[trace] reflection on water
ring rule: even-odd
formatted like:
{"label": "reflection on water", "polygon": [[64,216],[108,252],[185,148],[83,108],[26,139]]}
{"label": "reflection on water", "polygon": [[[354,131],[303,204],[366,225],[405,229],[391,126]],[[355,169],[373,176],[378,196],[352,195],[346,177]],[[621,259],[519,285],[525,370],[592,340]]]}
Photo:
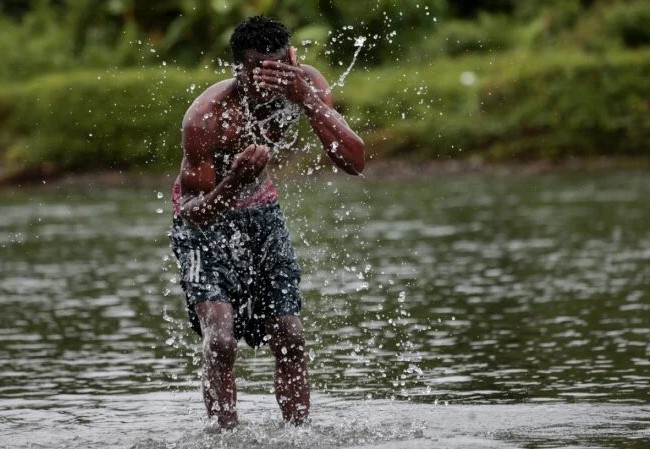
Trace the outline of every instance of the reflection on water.
{"label": "reflection on water", "polygon": [[[433,180],[391,183],[318,179],[284,193],[285,206],[303,270],[304,313],[314,390],[332,397],[369,400],[404,399],[413,407],[494,405],[522,407],[536,403],[648,404],[650,397],[650,227],[650,182],[643,173],[603,175],[535,176],[509,178],[494,176],[448,176]],[[0,317],[0,429],[15,429],[30,423],[66,416],[75,425],[91,422],[107,400],[124,401],[123,421],[134,419],[127,405],[133,399],[159,393],[197,392],[200,363],[197,338],[187,328],[177,273],[165,235],[169,223],[167,190],[153,189],[96,191],[28,190],[0,193]],[[273,360],[268,351],[241,348],[237,376],[242,394],[270,394]],[[495,437],[518,444],[527,439],[502,433]],[[637,428],[648,429],[647,411]],[[191,407],[200,407],[200,397],[193,394]],[[338,446],[363,445],[361,441],[347,441]]]}

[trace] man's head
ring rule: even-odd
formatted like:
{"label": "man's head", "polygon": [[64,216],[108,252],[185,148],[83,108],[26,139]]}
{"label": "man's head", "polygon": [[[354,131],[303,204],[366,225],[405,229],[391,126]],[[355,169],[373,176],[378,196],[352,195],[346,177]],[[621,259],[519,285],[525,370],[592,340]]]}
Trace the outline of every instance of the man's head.
{"label": "man's head", "polygon": [[242,68],[237,71],[237,80],[251,98],[260,101],[269,100],[269,94],[260,90],[253,80],[253,70],[261,65],[263,60],[279,60],[288,63],[288,50],[291,34],[283,24],[274,19],[261,16],[254,16],[240,23],[234,31],[230,39],[230,44],[234,63]]}
{"label": "man's head", "polygon": [[283,24],[271,18],[260,16],[254,16],[240,23],[234,31],[230,39],[230,45],[234,61],[237,65],[244,62],[246,50],[254,50],[260,54],[269,54],[276,53],[288,47],[291,34]]}

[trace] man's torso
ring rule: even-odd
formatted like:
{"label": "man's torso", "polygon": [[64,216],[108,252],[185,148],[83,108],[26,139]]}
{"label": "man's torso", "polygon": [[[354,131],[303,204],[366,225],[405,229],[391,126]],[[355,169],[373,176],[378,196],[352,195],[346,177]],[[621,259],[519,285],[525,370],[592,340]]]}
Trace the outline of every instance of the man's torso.
{"label": "man's torso", "polygon": [[[201,144],[207,156],[212,157],[215,173],[215,184],[221,182],[226,175],[236,155],[250,144],[266,145],[275,151],[287,129],[299,119],[301,110],[282,98],[278,98],[253,109],[237,89],[235,81],[231,79],[215,84],[209,88],[196,99],[188,111],[184,120],[184,129],[200,128],[203,137]],[[256,181],[243,187],[235,198],[233,208],[252,207],[272,202],[277,199],[277,191],[266,168]],[[174,184],[172,194],[172,201],[175,213],[180,212],[181,182],[179,175]]]}

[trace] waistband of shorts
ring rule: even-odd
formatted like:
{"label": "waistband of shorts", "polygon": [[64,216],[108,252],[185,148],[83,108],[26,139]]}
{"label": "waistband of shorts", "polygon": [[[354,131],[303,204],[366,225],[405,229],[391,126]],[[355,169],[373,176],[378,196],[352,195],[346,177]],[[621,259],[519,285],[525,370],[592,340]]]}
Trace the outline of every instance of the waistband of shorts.
{"label": "waistband of shorts", "polygon": [[[210,229],[218,226],[224,223],[228,222],[251,219],[264,214],[271,213],[275,213],[280,210],[280,205],[276,200],[268,203],[241,208],[230,209],[219,213],[215,219],[215,222],[207,226],[199,227],[202,229]],[[178,212],[173,214],[173,223],[176,225],[186,225],[195,228],[200,228],[185,221]]]}
{"label": "waistband of shorts", "polygon": [[[234,200],[235,208],[238,209],[248,208],[265,205],[270,203],[277,202],[278,193],[276,188],[270,177],[259,185],[255,187],[254,191],[240,198]],[[178,215],[181,209],[181,193],[180,174],[175,180],[172,186],[172,192],[171,199],[173,212]]]}

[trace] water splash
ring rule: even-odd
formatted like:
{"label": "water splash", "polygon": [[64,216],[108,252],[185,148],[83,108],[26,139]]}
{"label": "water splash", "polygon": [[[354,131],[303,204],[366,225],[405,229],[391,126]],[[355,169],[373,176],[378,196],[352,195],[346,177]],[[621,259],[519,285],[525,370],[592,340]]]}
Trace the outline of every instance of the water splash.
{"label": "water splash", "polygon": [[[270,106],[274,108],[272,112],[266,117],[259,119],[255,117],[254,113],[251,109],[249,98],[244,91],[240,98],[240,104],[245,116],[243,133],[245,138],[250,142],[257,145],[267,145],[271,150],[271,157],[276,156],[283,150],[292,149],[300,136],[295,126],[300,118],[301,112],[300,106],[282,97],[275,97],[266,102],[255,105],[255,109],[265,108]],[[283,130],[279,140],[273,140],[269,135],[272,129],[276,126]],[[232,66],[233,76],[236,76],[238,71],[242,69],[241,64]]]}
{"label": "water splash", "polygon": [[365,36],[357,36],[354,41],[354,46],[356,49],[351,62],[344,72],[339,76],[338,80],[331,85],[330,90],[333,90],[335,86],[343,87],[345,82],[346,77],[347,77],[356,63],[357,58],[363,47],[367,39]]}

